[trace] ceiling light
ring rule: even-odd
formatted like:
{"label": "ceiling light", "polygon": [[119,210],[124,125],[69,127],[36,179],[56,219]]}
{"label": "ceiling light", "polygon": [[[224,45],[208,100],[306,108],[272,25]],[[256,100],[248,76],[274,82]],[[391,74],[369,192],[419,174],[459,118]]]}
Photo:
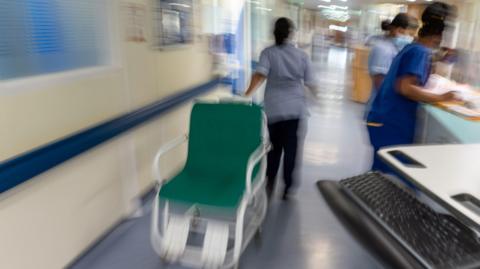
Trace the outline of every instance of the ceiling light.
{"label": "ceiling light", "polygon": [[343,32],[347,32],[348,28],[347,26],[344,27],[336,25],[330,25],[329,28],[330,30],[334,30]]}
{"label": "ceiling light", "polygon": [[348,6],[344,6],[332,5],[327,6],[325,5],[318,5],[318,8],[322,8],[334,10],[348,10],[349,8]]}
{"label": "ceiling light", "polygon": [[349,12],[347,11],[340,10],[326,9],[322,9],[321,12],[322,16],[330,20],[342,22],[345,22],[349,20],[350,18]]}
{"label": "ceiling light", "polygon": [[268,12],[272,11],[272,9],[263,7],[257,7],[255,8],[261,10],[266,11],[270,11]]}
{"label": "ceiling light", "polygon": [[190,5],[177,3],[169,3],[169,5],[173,6],[177,6],[186,8],[190,8]]}
{"label": "ceiling light", "polygon": [[335,9],[331,7],[333,6],[319,5],[318,4],[318,8],[333,9],[331,10]]}
{"label": "ceiling light", "polygon": [[342,6],[334,5],[329,6],[334,9],[336,9],[347,10],[348,8],[348,6]]}

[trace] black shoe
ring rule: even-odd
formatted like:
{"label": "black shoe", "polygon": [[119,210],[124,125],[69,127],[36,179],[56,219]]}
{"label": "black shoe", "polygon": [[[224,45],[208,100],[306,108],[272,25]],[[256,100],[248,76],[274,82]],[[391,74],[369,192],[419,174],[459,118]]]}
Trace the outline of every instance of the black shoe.
{"label": "black shoe", "polygon": [[291,197],[290,192],[287,190],[283,192],[282,199],[284,201],[289,201]]}
{"label": "black shoe", "polygon": [[266,188],[266,192],[268,200],[270,200],[270,199],[272,196],[273,192],[273,188],[267,186]]}

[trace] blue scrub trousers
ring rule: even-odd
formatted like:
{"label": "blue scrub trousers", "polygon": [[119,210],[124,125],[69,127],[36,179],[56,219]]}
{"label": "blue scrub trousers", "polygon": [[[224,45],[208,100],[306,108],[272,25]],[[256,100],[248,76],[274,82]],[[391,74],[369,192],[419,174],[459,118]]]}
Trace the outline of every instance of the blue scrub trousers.
{"label": "blue scrub trousers", "polygon": [[413,144],[414,140],[414,130],[410,130],[408,133],[398,127],[389,125],[390,124],[385,124],[382,126],[372,126],[368,125],[368,131],[371,144],[374,149],[374,159],[371,171],[380,171],[384,173],[395,174],[392,169],[381,160],[377,154],[377,151],[384,147],[399,145],[406,145]]}

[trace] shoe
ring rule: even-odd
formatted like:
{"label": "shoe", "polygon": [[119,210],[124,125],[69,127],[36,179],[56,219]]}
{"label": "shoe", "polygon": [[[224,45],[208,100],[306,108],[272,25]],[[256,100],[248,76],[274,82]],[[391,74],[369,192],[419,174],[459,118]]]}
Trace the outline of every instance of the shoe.
{"label": "shoe", "polygon": [[284,201],[289,201],[291,199],[291,195],[290,192],[286,190],[286,191],[283,192],[282,199]]}
{"label": "shoe", "polygon": [[273,188],[272,187],[268,187],[267,185],[266,190],[267,198],[269,201],[272,196],[273,192]]}

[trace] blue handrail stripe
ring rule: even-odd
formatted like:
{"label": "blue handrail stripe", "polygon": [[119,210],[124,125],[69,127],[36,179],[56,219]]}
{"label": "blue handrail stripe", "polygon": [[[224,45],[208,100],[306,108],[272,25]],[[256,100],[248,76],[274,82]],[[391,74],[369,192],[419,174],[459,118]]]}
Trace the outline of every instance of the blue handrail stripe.
{"label": "blue handrail stripe", "polygon": [[171,96],[134,111],[105,122],[62,139],[43,146],[36,149],[0,163],[0,193],[4,192],[82,153],[127,131],[159,116],[163,113],[199,95],[207,92],[217,87],[221,82],[221,78],[216,78],[209,82],[183,92]]}

